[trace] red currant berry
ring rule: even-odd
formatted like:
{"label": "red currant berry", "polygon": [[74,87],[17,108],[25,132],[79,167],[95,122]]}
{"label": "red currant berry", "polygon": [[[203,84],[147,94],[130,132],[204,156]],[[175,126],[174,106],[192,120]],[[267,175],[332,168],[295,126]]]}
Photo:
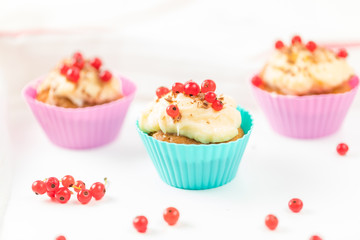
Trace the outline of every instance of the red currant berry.
{"label": "red currant berry", "polygon": [[66,237],[61,235],[57,237],[56,236],[56,240],[66,240]]}
{"label": "red currant berry", "polygon": [[309,240],[322,240],[322,238],[316,235],[312,235],[314,236],[311,236]]}
{"label": "red currant berry", "polygon": [[78,199],[80,203],[85,204],[86,204],[91,200],[92,196],[89,190],[87,189],[83,189],[79,191],[77,195],[77,199]]}
{"label": "red currant berry", "polygon": [[190,81],[185,84],[184,89],[185,94],[192,96],[197,96],[200,91],[200,88],[198,84],[194,82]]}
{"label": "red currant berry", "polygon": [[211,91],[210,91],[206,93],[204,97],[204,98],[207,102],[212,103],[216,100],[216,96],[217,97],[215,93]]}
{"label": "red currant berry", "polygon": [[36,195],[41,195],[45,193],[46,193],[47,189],[46,190],[46,185],[43,181],[39,180],[35,181],[32,185],[32,189],[34,193],[35,192]]}
{"label": "red currant berry", "polygon": [[99,200],[104,196],[106,192],[105,185],[103,183],[97,182],[93,184],[90,188],[90,192],[93,197],[97,200]]}
{"label": "red currant berry", "polygon": [[72,61],[72,66],[78,68],[79,70],[83,69],[85,62],[83,58],[74,58]]}
{"label": "red currant berry", "polygon": [[179,114],[180,113],[178,107],[175,105],[169,105],[166,109],[166,111],[169,116],[173,118],[176,118]]}
{"label": "red currant berry", "polygon": [[270,214],[266,216],[265,221],[266,226],[271,230],[275,230],[278,224],[278,220],[277,217],[271,214]]}
{"label": "red currant berry", "polygon": [[133,224],[136,230],[141,233],[145,233],[147,229],[148,221],[146,217],[144,216],[138,216],[133,220]]}
{"label": "red currant berry", "polygon": [[65,64],[63,64],[62,66],[61,64],[60,71],[61,75],[67,76],[66,75],[69,68],[69,66]]}
{"label": "red currant berry", "polygon": [[162,86],[156,89],[156,94],[158,98],[160,98],[164,96],[165,95],[171,91],[167,88]]}
{"label": "red currant berry", "polygon": [[184,91],[184,84],[177,82],[173,84],[172,87],[172,91],[175,93],[183,93]]}
{"label": "red currant berry", "polygon": [[344,49],[340,49],[338,53],[337,54],[338,57],[342,58],[346,58],[348,55],[347,51]]}
{"label": "red currant berry", "polygon": [[301,199],[295,198],[294,198],[290,200],[288,204],[289,207],[292,212],[296,213],[300,212],[303,207],[303,203]]}
{"label": "red currant berry", "polygon": [[302,40],[300,36],[296,35],[292,38],[292,40],[291,41],[293,45],[297,43],[301,44],[302,42]]}
{"label": "red currant berry", "polygon": [[171,226],[176,224],[178,220],[180,215],[178,210],[177,209],[173,207],[166,208],[163,214],[163,217],[166,222]]}
{"label": "red currant berry", "polygon": [[66,74],[66,78],[70,81],[76,83],[77,83],[80,77],[80,73],[79,69],[75,67],[70,67],[72,68],[69,68]]}
{"label": "red currant berry", "polygon": [[275,48],[279,50],[283,48],[284,47],[284,43],[282,41],[278,40],[277,42],[276,40],[275,47]]}
{"label": "red currant berry", "polygon": [[339,143],[341,144],[338,144],[336,149],[339,155],[343,156],[347,154],[345,153],[347,153],[349,149],[347,144],[343,143]]}
{"label": "red currant berry", "polygon": [[216,85],[214,81],[209,79],[208,80],[204,80],[201,85],[201,92],[204,93],[208,92],[210,91],[215,92],[216,88]]}
{"label": "red currant berry", "polygon": [[61,181],[63,186],[66,187],[72,187],[75,182],[74,178],[70,175],[67,175],[63,177]]}
{"label": "red currant berry", "polygon": [[98,70],[99,70],[102,64],[102,63],[101,59],[100,59],[96,57],[92,60],[91,59],[90,65],[91,63],[91,66]]}
{"label": "red currant berry", "polygon": [[216,111],[220,111],[223,107],[223,103],[219,100],[215,100],[212,104],[212,108]]}
{"label": "red currant berry", "polygon": [[47,191],[47,195],[51,198],[55,198],[55,191]]}
{"label": "red currant berry", "polygon": [[78,180],[78,182],[77,180],[73,186],[74,191],[78,193],[79,192],[84,189],[85,189],[85,183],[82,181]]}
{"label": "red currant berry", "polygon": [[251,79],[253,80],[251,80],[253,85],[257,87],[259,87],[262,83],[262,79],[257,75],[256,75]]}
{"label": "red currant berry", "polygon": [[315,42],[311,41],[310,41],[306,44],[306,48],[311,52],[314,52],[316,50],[317,46]]}
{"label": "red currant berry", "polygon": [[71,196],[71,191],[66,187],[62,187],[58,189],[55,193],[55,197],[58,202],[63,203],[67,203],[69,200]]}
{"label": "red currant berry", "polygon": [[103,82],[107,82],[111,80],[112,76],[111,72],[106,70],[104,71],[102,71],[99,76],[100,78]]}
{"label": "red currant berry", "polygon": [[79,52],[75,52],[73,55],[73,59],[83,59],[83,55]]}
{"label": "red currant berry", "polygon": [[59,187],[59,181],[58,179],[54,177],[52,177],[48,178],[45,182],[47,191],[52,192],[52,191],[56,191]]}

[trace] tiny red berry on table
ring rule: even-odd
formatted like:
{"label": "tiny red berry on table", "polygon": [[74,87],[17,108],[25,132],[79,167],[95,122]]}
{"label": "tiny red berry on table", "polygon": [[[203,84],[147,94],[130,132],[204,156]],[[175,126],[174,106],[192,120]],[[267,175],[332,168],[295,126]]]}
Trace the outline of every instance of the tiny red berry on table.
{"label": "tiny red berry on table", "polygon": [[172,91],[175,93],[183,93],[184,91],[184,84],[177,82],[173,84],[172,87]]}
{"label": "tiny red berry on table", "polygon": [[158,98],[160,98],[170,92],[171,91],[167,88],[162,86],[156,89],[156,94]]}
{"label": "tiny red berry on table", "polygon": [[315,42],[311,41],[310,41],[306,44],[306,48],[311,52],[314,52],[316,50],[317,46]]}
{"label": "tiny red berry on table", "polygon": [[75,182],[74,178],[70,175],[67,175],[63,177],[61,181],[63,186],[66,187],[72,187]]}
{"label": "tiny red berry on table", "polygon": [[148,221],[146,217],[144,216],[138,216],[133,220],[133,224],[136,230],[141,233],[145,233],[147,229]]}
{"label": "tiny red berry on table", "polygon": [[166,109],[166,111],[169,116],[173,118],[176,118],[179,114],[180,113],[178,107],[175,105],[169,105]]}
{"label": "tiny red berry on table", "polygon": [[73,55],[73,59],[83,59],[83,55],[79,52],[75,52]]}
{"label": "tiny red berry on table", "polygon": [[51,198],[55,198],[55,191],[47,191],[47,195]]}
{"label": "tiny red berry on table", "polygon": [[253,80],[251,80],[253,85],[257,87],[259,87],[262,83],[262,79],[257,75],[256,75],[251,79]]}
{"label": "tiny red berry on table", "polygon": [[76,67],[72,67],[70,68],[69,68],[66,74],[66,78],[70,81],[76,83],[77,83],[80,77],[80,72],[78,68]]}
{"label": "tiny red berry on table", "polygon": [[200,88],[198,84],[192,81],[189,81],[185,84],[184,89],[185,94],[192,96],[197,96],[200,91]]}
{"label": "tiny red berry on table", "polygon": [[79,192],[83,189],[85,189],[85,183],[82,181],[78,180],[78,182],[77,180],[73,186],[75,192]]}
{"label": "tiny red berry on table", "polygon": [[102,61],[98,58],[96,57],[90,61],[91,66],[98,70],[99,70],[102,64]]}
{"label": "tiny red berry on table", "polygon": [[42,195],[42,194],[46,193],[47,190],[46,185],[43,181],[39,180],[35,181],[32,185],[32,189],[34,193],[38,195]]}
{"label": "tiny red berry on table", "polygon": [[58,189],[55,193],[55,197],[58,202],[63,203],[67,203],[69,200],[71,196],[71,191],[66,187],[62,187]]}
{"label": "tiny red berry on table", "polygon": [[104,196],[106,191],[105,186],[103,183],[97,182],[93,184],[90,188],[90,192],[93,197],[97,200],[99,200]]}
{"label": "tiny red berry on table", "polygon": [[209,79],[208,80],[204,80],[201,85],[201,91],[202,93],[206,93],[210,91],[215,92],[216,88],[216,85],[214,81]]}
{"label": "tiny red berry on table", "polygon": [[99,76],[100,78],[103,82],[107,82],[111,80],[112,76],[111,72],[107,70],[103,71],[102,71]]}
{"label": "tiny red berry on table", "polygon": [[301,199],[295,198],[294,198],[290,200],[288,204],[289,207],[292,212],[296,213],[300,212],[303,207],[303,203]]}
{"label": "tiny red berry on table", "polygon": [[59,181],[58,179],[54,177],[52,177],[48,178],[45,182],[47,191],[51,192],[56,191],[59,187]]}
{"label": "tiny red berry on table", "polygon": [[266,226],[271,230],[275,230],[278,224],[278,220],[277,217],[271,214],[270,214],[266,216],[265,221]]}
{"label": "tiny red berry on table", "polygon": [[314,236],[311,236],[309,240],[322,240],[322,238],[316,235],[312,235]]}
{"label": "tiny red berry on table", "polygon": [[173,207],[166,208],[163,214],[163,217],[166,222],[171,226],[176,224],[178,220],[180,215],[178,210],[177,209]]}
{"label": "tiny red berry on table", "polygon": [[347,51],[344,49],[340,49],[337,55],[338,57],[342,58],[346,58],[348,55]]}
{"label": "tiny red berry on table", "polygon": [[216,111],[220,111],[223,107],[223,103],[219,100],[215,100],[212,104],[212,108]]}
{"label": "tiny red berry on table", "polygon": [[72,66],[78,68],[80,71],[84,66],[85,62],[83,58],[74,58],[72,61]]}
{"label": "tiny red berry on table", "polygon": [[204,98],[207,102],[212,103],[215,101],[217,96],[215,96],[217,95],[213,92],[210,91],[206,93],[204,97]]}
{"label": "tiny red berry on table", "polygon": [[66,237],[61,235],[61,236],[56,237],[56,240],[66,240]]}
{"label": "tiny red berry on table", "polygon": [[293,45],[297,43],[300,43],[298,44],[302,43],[302,40],[300,36],[296,35],[292,38],[292,40],[291,41]]}
{"label": "tiny red berry on table", "polygon": [[278,40],[277,42],[276,40],[275,47],[275,48],[279,50],[283,48],[284,47],[284,43],[282,41]]}
{"label": "tiny red berry on table", "polygon": [[67,72],[69,68],[69,66],[65,64],[63,64],[60,68],[60,73],[65,76],[66,76]]}
{"label": "tiny red berry on table", "polygon": [[347,154],[345,153],[347,153],[349,148],[348,149],[348,145],[344,143],[339,143],[341,144],[338,144],[336,149],[339,155],[343,156]]}
{"label": "tiny red berry on table", "polygon": [[79,191],[77,195],[77,199],[78,199],[80,203],[85,204],[86,204],[90,201],[92,197],[91,192],[87,189],[83,189]]}

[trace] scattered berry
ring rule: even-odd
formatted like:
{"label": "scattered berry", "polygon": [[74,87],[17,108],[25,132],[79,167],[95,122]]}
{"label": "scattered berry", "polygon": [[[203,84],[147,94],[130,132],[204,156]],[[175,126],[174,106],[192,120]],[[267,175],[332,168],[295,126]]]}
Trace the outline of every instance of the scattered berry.
{"label": "scattered berry", "polygon": [[104,184],[100,182],[97,182],[93,184],[90,188],[90,192],[93,197],[97,200],[99,200],[104,196],[106,191],[105,186]]}
{"label": "scattered berry", "polygon": [[66,78],[70,81],[76,83],[77,83],[80,77],[80,72],[78,68],[74,67],[70,67],[66,73]]}
{"label": "scattered berry", "polygon": [[54,177],[52,177],[48,178],[45,182],[47,191],[50,192],[56,191],[59,187],[59,181],[58,179]]}
{"label": "scattered berry", "polygon": [[173,118],[176,118],[179,114],[180,113],[178,107],[175,105],[169,105],[166,109],[166,111],[169,116]]}
{"label": "scattered berry", "polygon": [[74,191],[78,193],[79,192],[84,189],[85,189],[85,183],[83,181],[79,180],[78,181],[77,180],[73,186],[74,190]]}
{"label": "scattered berry", "polygon": [[359,79],[358,76],[355,75],[351,77],[349,81],[349,84],[351,88],[355,88],[359,83]]}
{"label": "scattered berry", "polygon": [[66,76],[67,72],[69,68],[69,66],[65,64],[63,64],[60,68],[60,73],[65,76]]}
{"label": "scattered berry", "polygon": [[43,181],[39,180],[35,181],[32,185],[32,189],[33,191],[36,195],[41,195],[45,193],[46,193],[47,190],[46,185]]}
{"label": "scattered berry", "polygon": [[322,240],[322,238],[316,235],[312,235],[314,236],[311,236],[309,240]]}
{"label": "scattered berry", "polygon": [[61,181],[63,186],[66,187],[72,187],[75,182],[74,178],[70,175],[67,175],[63,177]]}
{"label": "scattered berry", "polygon": [[90,201],[92,197],[91,192],[87,189],[83,189],[79,191],[77,195],[77,199],[78,199],[80,203],[85,204],[86,204]]}
{"label": "scattered berry", "polygon": [[209,79],[208,80],[204,80],[201,85],[201,91],[202,93],[206,93],[210,91],[215,92],[216,88],[216,85],[214,81]]}
{"label": "scattered berry", "polygon": [[301,44],[302,42],[302,40],[300,36],[296,35],[292,38],[292,40],[291,41],[293,45],[297,43]]}
{"label": "scattered berry", "polygon": [[170,92],[171,91],[167,88],[162,86],[162,87],[157,88],[156,90],[156,94],[158,98],[160,98]]}
{"label": "scattered berry", "polygon": [[278,40],[277,42],[276,40],[275,47],[275,48],[279,50],[283,48],[284,47],[284,43],[282,41]]}
{"label": "scattered berry", "polygon": [[176,224],[178,220],[180,215],[178,210],[177,209],[173,207],[166,208],[163,214],[163,217],[166,222],[171,226]]}
{"label": "scattered berry", "polygon": [[55,191],[47,191],[47,195],[51,198],[55,198]]}
{"label": "scattered berry", "polygon": [[200,88],[198,84],[192,81],[189,81],[185,84],[184,89],[185,94],[192,96],[197,96],[200,91]]}
{"label": "scattered berry", "polygon": [[133,220],[133,224],[136,230],[141,233],[145,233],[147,229],[148,221],[146,217],[144,216],[138,216]]}
{"label": "scattered berry", "polygon": [[310,41],[306,44],[306,48],[311,52],[314,52],[316,50],[317,46],[315,42],[311,41]]}
{"label": "scattered berry", "polygon": [[183,93],[184,91],[184,84],[177,82],[173,84],[172,87],[172,91],[175,93]]}
{"label": "scattered berry", "polygon": [[73,58],[72,62],[72,66],[78,68],[79,70],[83,69],[85,62],[83,58]]}
{"label": "scattered berry", "polygon": [[111,72],[107,70],[103,71],[102,71],[99,76],[100,78],[103,82],[107,82],[111,80],[112,76]]}
{"label": "scattered berry", "polygon": [[259,87],[262,83],[262,79],[257,75],[256,75],[251,79],[253,80],[251,80],[253,85],[257,87]]}
{"label": "scattered berry", "polygon": [[79,52],[75,52],[73,55],[73,59],[83,59],[83,55]]}
{"label": "scattered berry", "polygon": [[342,58],[346,58],[348,55],[347,51],[344,49],[340,49],[338,53],[337,54],[338,57]]}
{"label": "scattered berry", "polygon": [[348,149],[348,145],[344,143],[339,143],[341,144],[338,144],[336,149],[339,155],[343,156],[347,154],[345,153],[347,153],[349,148]]}
{"label": "scattered berry", "polygon": [[212,104],[212,108],[216,111],[220,111],[223,107],[223,103],[219,100],[215,100]]}
{"label": "scattered berry", "polygon": [[297,198],[294,198],[290,200],[288,204],[289,207],[292,212],[296,213],[300,212],[303,207],[303,203],[302,200],[301,200]]}
{"label": "scattered berry", "polygon": [[271,214],[270,214],[266,216],[265,221],[266,226],[271,230],[275,230],[278,224],[278,220],[277,217]]}
{"label": "scattered berry", "polygon": [[210,91],[206,93],[204,97],[204,98],[207,102],[212,103],[216,100],[216,96],[217,97],[215,93],[211,91]]}
{"label": "scattered berry", "polygon": [[63,203],[67,203],[69,200],[71,196],[71,191],[66,187],[62,187],[58,189],[55,193],[55,198],[58,202]]}
{"label": "scattered berry", "polygon": [[54,240],[66,240],[66,237],[61,235],[55,238],[57,239]]}
{"label": "scattered berry", "polygon": [[98,58],[96,57],[90,61],[90,65],[96,69],[99,70],[102,64],[102,61]]}

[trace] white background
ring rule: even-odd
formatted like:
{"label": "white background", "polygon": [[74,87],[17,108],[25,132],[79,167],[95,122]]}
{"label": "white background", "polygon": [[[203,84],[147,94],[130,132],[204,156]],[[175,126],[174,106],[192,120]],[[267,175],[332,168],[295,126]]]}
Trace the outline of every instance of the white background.
{"label": "white background", "polygon": [[[70,239],[181,239],[185,238],[218,239],[307,239],[316,232],[325,239],[359,239],[360,208],[359,141],[360,100],[358,95],[342,128],[337,134],[320,140],[305,141],[283,138],[272,131],[254,101],[248,83],[249,78],[261,68],[278,37],[287,41],[297,32],[305,39],[338,46],[357,45],[360,41],[358,1],[300,1],[190,1],[141,0],[129,1],[19,1],[1,0],[0,5],[0,168],[0,238],[6,240],[21,239],[53,239],[58,234],[64,234]],[[161,182],[134,128],[134,122],[145,104],[152,99],[156,86],[169,85],[176,81],[185,81],[191,78],[199,82],[212,77],[218,84],[218,91],[234,96],[238,103],[251,111],[255,118],[255,127],[235,181],[221,188],[204,191],[185,191],[172,188]],[[102,57],[106,65],[132,79],[138,85],[138,92],[120,136],[114,143],[99,149],[84,151],[69,151],[54,146],[48,141],[21,97],[20,92],[26,83],[50,70],[59,59],[70,54],[76,50],[82,50],[85,55]],[[111,182],[108,193],[103,200],[83,206],[76,203],[75,198],[67,206],[51,202],[44,196],[34,196],[30,189],[31,182],[51,176],[61,177],[66,174],[72,174],[90,184],[107,176]],[[182,215],[177,227],[167,227],[161,218],[162,210],[171,205],[177,207]],[[131,221],[138,213],[149,217],[149,233],[140,236],[132,228]],[[275,213],[280,221],[279,228],[273,233],[264,228],[263,220],[268,213]],[[292,214],[286,204],[293,196],[304,199],[304,210],[299,214]],[[360,53],[359,47],[349,47],[349,62],[359,73]],[[334,149],[339,141],[345,141],[351,146],[348,157],[338,157]]]}

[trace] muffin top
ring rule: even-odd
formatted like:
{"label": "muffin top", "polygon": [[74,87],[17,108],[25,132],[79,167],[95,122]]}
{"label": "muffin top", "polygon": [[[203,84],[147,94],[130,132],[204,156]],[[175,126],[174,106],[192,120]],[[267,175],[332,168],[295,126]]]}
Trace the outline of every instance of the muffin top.
{"label": "muffin top", "polygon": [[208,143],[225,142],[235,137],[238,133],[241,123],[241,117],[240,113],[236,108],[236,103],[232,98],[214,93],[216,86],[212,80],[205,80],[201,87],[201,93],[199,85],[192,81],[190,81],[184,84],[176,83],[173,85],[172,90],[162,87],[158,88],[157,93],[158,98],[149,105],[139,118],[139,126],[141,130],[147,133],[152,133],[160,131],[167,133],[171,133],[190,138],[202,143]]}
{"label": "muffin top", "polygon": [[121,90],[121,84],[119,80],[112,76],[111,72],[101,69],[102,63],[99,58],[89,59],[84,59],[81,53],[75,53],[72,58],[67,58],[62,60],[48,75],[40,84],[37,88],[37,94],[47,93],[40,101],[53,105],[61,106],[59,99],[66,99],[72,103],[75,107],[81,107],[97,105],[109,102],[118,99],[122,97]]}
{"label": "muffin top", "polygon": [[295,36],[292,40],[291,46],[285,46],[280,40],[276,44],[276,50],[267,63],[260,74],[262,80],[269,88],[284,94],[293,95],[306,95],[326,93],[330,93],[335,89],[346,82],[354,75],[354,71],[348,64],[346,60],[347,54],[345,50],[341,50],[337,53],[329,49],[322,47],[318,47],[315,43],[311,41],[304,45],[299,36]]}

